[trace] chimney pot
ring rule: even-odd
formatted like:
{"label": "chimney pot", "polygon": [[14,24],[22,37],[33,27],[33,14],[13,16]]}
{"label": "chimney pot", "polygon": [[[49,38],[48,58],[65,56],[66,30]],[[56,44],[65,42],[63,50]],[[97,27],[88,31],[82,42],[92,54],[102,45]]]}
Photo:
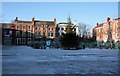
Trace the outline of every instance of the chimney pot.
{"label": "chimney pot", "polygon": [[98,23],[95,24],[98,26]]}
{"label": "chimney pot", "polygon": [[56,21],[56,18],[54,18],[54,21]]}
{"label": "chimney pot", "polygon": [[32,21],[34,21],[34,17],[33,16]]}
{"label": "chimney pot", "polygon": [[15,21],[18,21],[18,17],[16,17]]}
{"label": "chimney pot", "polygon": [[108,23],[110,19],[110,18],[108,16],[107,21]]}
{"label": "chimney pot", "polygon": [[56,18],[54,18],[54,22],[56,25]]}

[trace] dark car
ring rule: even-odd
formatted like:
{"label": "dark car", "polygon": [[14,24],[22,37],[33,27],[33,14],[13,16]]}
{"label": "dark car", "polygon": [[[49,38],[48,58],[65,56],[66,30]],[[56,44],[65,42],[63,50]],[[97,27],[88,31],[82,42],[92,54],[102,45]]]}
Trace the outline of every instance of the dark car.
{"label": "dark car", "polygon": [[40,48],[38,43],[35,43],[34,46],[34,48],[39,49]]}

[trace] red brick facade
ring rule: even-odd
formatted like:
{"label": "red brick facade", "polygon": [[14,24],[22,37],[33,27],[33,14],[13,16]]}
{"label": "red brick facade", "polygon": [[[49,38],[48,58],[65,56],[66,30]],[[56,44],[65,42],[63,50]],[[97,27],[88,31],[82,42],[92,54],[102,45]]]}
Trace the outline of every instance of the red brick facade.
{"label": "red brick facade", "polygon": [[[17,16],[15,20],[13,24],[12,22],[12,26],[14,30],[13,36],[15,37],[13,37],[14,41],[13,40],[14,44],[20,45],[24,45],[28,44],[32,41],[35,40],[40,41],[43,36],[44,36],[48,39],[49,38],[50,39],[54,39],[56,36],[56,27],[57,27],[56,23],[56,19],[53,20],[55,21],[43,21],[35,20],[33,17],[31,21],[28,21],[18,20],[18,18]],[[8,24],[4,25],[5,26]],[[10,27],[9,24],[8,26]]]}
{"label": "red brick facade", "polygon": [[93,34],[97,35],[96,36],[96,40],[99,42],[103,42],[102,41],[106,42],[108,38],[109,24],[107,23],[110,23],[110,27],[112,36],[112,38],[115,42],[120,41],[120,18],[115,18],[117,19],[112,19],[108,20],[107,18],[106,22],[105,22],[101,24],[99,24],[97,23],[95,28],[93,30]]}

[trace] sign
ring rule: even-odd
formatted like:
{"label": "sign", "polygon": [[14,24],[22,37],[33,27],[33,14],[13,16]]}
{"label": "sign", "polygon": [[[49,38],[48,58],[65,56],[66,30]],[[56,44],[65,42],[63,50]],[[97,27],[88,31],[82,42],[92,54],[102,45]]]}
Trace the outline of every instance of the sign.
{"label": "sign", "polygon": [[51,41],[49,40],[50,41],[46,41],[46,45],[49,46],[51,45]]}

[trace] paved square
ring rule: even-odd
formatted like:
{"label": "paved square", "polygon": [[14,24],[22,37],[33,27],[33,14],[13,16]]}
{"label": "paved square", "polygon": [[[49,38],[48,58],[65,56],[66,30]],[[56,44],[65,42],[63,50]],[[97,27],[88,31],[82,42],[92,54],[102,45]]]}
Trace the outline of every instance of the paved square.
{"label": "paved square", "polygon": [[3,46],[2,53],[2,68],[3,74],[97,74],[107,74],[118,73],[118,50],[102,49],[87,49],[75,50],[71,50],[53,49],[33,49],[32,47],[24,46]]}

